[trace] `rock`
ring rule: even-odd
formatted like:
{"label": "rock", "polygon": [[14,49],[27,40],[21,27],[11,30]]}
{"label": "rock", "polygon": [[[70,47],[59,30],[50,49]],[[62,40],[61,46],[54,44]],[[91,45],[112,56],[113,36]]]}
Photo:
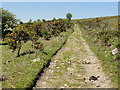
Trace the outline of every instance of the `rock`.
{"label": "rock", "polygon": [[55,62],[59,61],[57,60],[53,61]]}
{"label": "rock", "polygon": [[118,49],[116,48],[112,50],[112,54],[114,55],[118,53]]}
{"label": "rock", "polygon": [[36,58],[36,59],[31,60],[34,62],[40,61],[40,58]]}
{"label": "rock", "polygon": [[68,62],[68,65],[71,65],[71,62]]}
{"label": "rock", "polygon": [[11,85],[12,88],[17,88],[15,86]]}
{"label": "rock", "polygon": [[61,67],[56,67],[58,69]]}
{"label": "rock", "polygon": [[51,51],[52,51],[52,49],[48,49]]}
{"label": "rock", "polygon": [[66,87],[69,85],[65,84],[63,85]]}
{"label": "rock", "polygon": [[88,79],[91,81],[95,81],[98,80],[98,77],[92,76]]}

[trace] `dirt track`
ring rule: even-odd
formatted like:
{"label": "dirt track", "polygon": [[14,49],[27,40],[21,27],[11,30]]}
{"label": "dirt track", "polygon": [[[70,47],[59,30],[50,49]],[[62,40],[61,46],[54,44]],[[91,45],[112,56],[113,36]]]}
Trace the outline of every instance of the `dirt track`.
{"label": "dirt track", "polygon": [[[44,73],[42,75],[39,79],[37,83],[35,88],[112,88],[113,86],[109,78],[105,74],[102,70],[101,63],[101,61],[97,59],[97,58],[94,54],[90,49],[88,45],[84,39],[82,38],[82,34],[78,26],[79,25],[75,25],[74,27],[74,31],[67,41],[65,45],[63,47],[52,59],[52,61],[49,67],[50,68],[45,69]],[[89,80],[91,76],[94,76],[98,79],[96,80]]]}

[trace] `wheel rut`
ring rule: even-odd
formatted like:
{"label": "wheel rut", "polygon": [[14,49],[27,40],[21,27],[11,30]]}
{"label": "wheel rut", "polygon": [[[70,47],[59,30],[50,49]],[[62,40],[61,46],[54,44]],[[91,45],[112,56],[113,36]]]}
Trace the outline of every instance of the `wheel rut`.
{"label": "wheel rut", "polygon": [[76,24],[74,27],[74,31],[68,39],[66,43],[58,52],[52,59],[50,64],[48,68],[45,69],[43,74],[41,76],[37,82],[35,87],[33,88],[112,88],[114,87],[111,81],[107,75],[103,72],[101,64],[102,64],[100,60],[98,60],[98,59],[90,49],[88,45],[84,39],[83,39],[81,31],[79,28],[80,27]]}

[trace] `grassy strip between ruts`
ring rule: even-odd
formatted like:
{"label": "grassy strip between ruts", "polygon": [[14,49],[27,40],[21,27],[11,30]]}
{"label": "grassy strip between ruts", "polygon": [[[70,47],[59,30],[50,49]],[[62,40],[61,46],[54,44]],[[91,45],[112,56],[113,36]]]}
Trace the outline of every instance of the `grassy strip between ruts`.
{"label": "grassy strip between ruts", "polygon": [[[37,73],[40,72],[40,71],[43,67],[52,57],[56,52],[56,51],[60,49],[67,40],[67,39],[70,35],[72,33],[71,30],[67,30],[67,32],[62,32],[59,36],[55,37],[54,36],[51,40],[47,41],[41,38],[40,40],[44,45],[44,51],[42,52],[37,51],[37,52],[29,54],[23,54],[22,56],[18,57],[16,57],[16,52],[12,53],[10,49],[9,49],[7,45],[3,46],[1,46],[2,48],[2,61],[3,67],[2,65],[3,75],[5,79],[6,80],[2,82],[2,87],[5,88],[25,88],[29,87],[32,82],[33,79],[36,78]],[[31,43],[30,41],[28,42],[22,46],[21,54],[22,53],[23,53],[27,51],[33,51],[35,50],[31,47]]]}
{"label": "grassy strip between ruts", "polygon": [[113,58],[112,54],[109,53],[109,48],[105,46],[101,46],[97,44],[94,43],[93,38],[92,36],[88,34],[89,32],[84,31],[86,30],[81,29],[83,34],[84,39],[86,40],[90,48],[96,55],[101,61],[102,59],[102,63],[103,69],[106,73],[107,74],[109,75],[112,81],[117,88],[118,86],[118,67],[117,69],[118,62],[117,61],[113,61],[112,62]]}

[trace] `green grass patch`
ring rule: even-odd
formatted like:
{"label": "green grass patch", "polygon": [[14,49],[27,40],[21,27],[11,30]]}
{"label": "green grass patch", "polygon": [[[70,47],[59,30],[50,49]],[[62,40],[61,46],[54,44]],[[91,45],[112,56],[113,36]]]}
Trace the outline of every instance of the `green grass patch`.
{"label": "green grass patch", "polygon": [[0,45],[5,45],[8,44],[4,41],[0,40]]}
{"label": "green grass patch", "polygon": [[[29,54],[24,55],[19,57],[15,57],[17,56],[17,51],[13,52],[11,52],[11,51],[7,45],[1,46],[2,50],[2,66],[3,64],[2,68],[3,74],[5,78],[5,81],[2,82],[2,87],[5,88],[25,88],[29,87],[32,82],[36,76],[39,71],[40,73],[40,71],[47,62],[47,61],[51,59],[54,53],[56,53],[57,50],[60,49],[69,36],[70,36],[71,32],[69,31],[65,32],[62,32],[59,36],[55,37],[54,37],[50,40],[49,41],[45,40],[44,41],[41,37],[40,41],[43,43],[44,47],[44,51],[42,52],[36,51],[35,53]],[[27,51],[34,51],[34,50],[31,46],[32,42],[30,41],[26,43],[22,46],[21,54],[22,53],[23,53]],[[35,59],[39,59],[39,60],[35,62],[33,60]]]}

